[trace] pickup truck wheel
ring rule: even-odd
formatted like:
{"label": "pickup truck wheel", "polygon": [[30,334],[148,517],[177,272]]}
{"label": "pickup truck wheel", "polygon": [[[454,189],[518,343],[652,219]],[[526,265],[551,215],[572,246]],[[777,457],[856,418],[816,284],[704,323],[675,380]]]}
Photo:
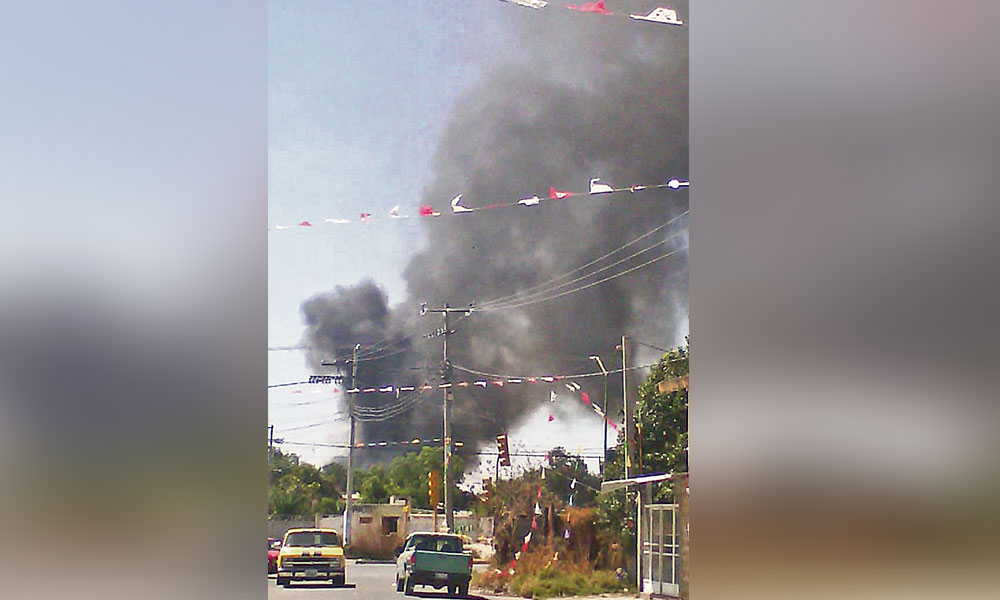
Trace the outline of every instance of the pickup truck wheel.
{"label": "pickup truck wheel", "polygon": [[400,579],[398,573],[396,575],[396,592],[402,592],[404,589],[404,585],[403,580]]}
{"label": "pickup truck wheel", "polygon": [[284,578],[279,576],[276,580],[276,585],[284,587],[286,587],[290,584],[288,578]]}
{"label": "pickup truck wheel", "polygon": [[447,592],[449,596],[453,596],[456,594],[457,590],[457,586],[452,585],[448,585],[447,588]]}
{"label": "pickup truck wheel", "polygon": [[407,595],[412,595],[414,592],[414,583],[410,575],[406,575],[404,581],[404,593]]}
{"label": "pickup truck wheel", "polygon": [[346,582],[346,576],[339,576],[332,579],[331,582],[332,586],[337,587],[344,587]]}
{"label": "pickup truck wheel", "polygon": [[467,582],[458,585],[458,595],[463,598],[468,596],[469,587],[469,583]]}

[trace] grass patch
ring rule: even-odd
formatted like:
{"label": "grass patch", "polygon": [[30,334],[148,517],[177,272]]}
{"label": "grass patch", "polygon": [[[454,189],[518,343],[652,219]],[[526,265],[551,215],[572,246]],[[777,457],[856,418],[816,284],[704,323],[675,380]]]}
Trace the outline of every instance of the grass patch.
{"label": "grass patch", "polygon": [[570,596],[584,596],[615,592],[627,592],[629,586],[619,580],[614,572],[606,571],[598,571],[566,570],[554,567],[549,567],[535,573],[517,573],[512,577],[508,588],[510,593],[523,597],[539,599]]}

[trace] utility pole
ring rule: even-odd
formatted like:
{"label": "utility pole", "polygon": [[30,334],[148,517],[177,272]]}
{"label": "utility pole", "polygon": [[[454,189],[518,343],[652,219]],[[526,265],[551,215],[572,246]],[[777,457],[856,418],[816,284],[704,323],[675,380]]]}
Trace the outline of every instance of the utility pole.
{"label": "utility pole", "polygon": [[624,415],[625,441],[625,452],[624,471],[625,479],[629,479],[629,473],[631,464],[630,451],[630,434],[629,405],[627,395],[627,374],[626,351],[626,335],[623,335],[621,344],[622,360],[622,380]]}
{"label": "utility pole", "polygon": [[[446,527],[448,532],[454,532],[454,518],[452,502],[452,474],[451,465],[452,443],[450,420],[450,404],[452,397],[452,387],[448,385],[443,388],[443,493]],[[428,309],[425,303],[421,303],[421,316],[431,312],[444,314],[444,328],[440,331],[444,338],[443,345],[443,371],[444,383],[448,384],[452,383],[452,371],[448,356],[448,338],[454,332],[450,330],[449,313],[460,312],[468,316],[473,310],[472,304],[467,308],[451,308],[446,302],[443,308],[437,309]]]}
{"label": "utility pole", "polygon": [[[450,401],[452,393],[450,386],[443,389],[443,468],[444,502],[446,529],[449,533],[454,531],[454,517],[452,508],[451,487],[452,472],[451,467],[451,454]],[[448,337],[450,337],[448,304],[446,302],[444,314],[444,324],[443,359],[445,383],[451,383],[452,379],[451,367],[448,358]]]}
{"label": "utility pole", "polygon": [[[349,444],[348,466],[347,473],[347,495],[343,529],[345,546],[351,545],[351,517],[353,501],[354,456],[355,448],[355,433],[356,425],[354,399],[355,394],[348,394],[349,402],[350,425]],[[357,354],[360,347],[360,343],[354,347],[352,362],[351,388],[357,387],[356,381],[357,375]]]}
{"label": "utility pole", "polygon": [[603,450],[600,468],[602,479],[604,481],[605,470],[605,466],[607,459],[607,444],[608,428],[607,409],[608,373],[602,362],[600,357],[596,355],[592,355],[588,358],[596,360],[604,376],[604,386],[603,409],[605,418],[604,427],[604,437]]}
{"label": "utility pole", "polygon": [[273,454],[274,432],[274,428],[273,424],[268,426],[269,432],[269,438],[268,453],[269,465]]}

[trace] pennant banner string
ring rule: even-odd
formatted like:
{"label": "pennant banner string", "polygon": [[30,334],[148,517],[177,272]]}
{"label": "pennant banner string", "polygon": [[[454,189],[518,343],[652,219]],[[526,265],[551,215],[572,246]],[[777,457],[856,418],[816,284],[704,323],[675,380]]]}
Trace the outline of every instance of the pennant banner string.
{"label": "pennant banner string", "polygon": [[[442,438],[437,438],[425,439],[415,438],[411,440],[397,441],[356,442],[354,446],[355,449],[395,446],[412,446],[426,444],[438,444],[442,443]],[[276,440],[274,445],[300,445],[339,448],[343,448],[347,449],[351,448],[350,444],[323,443],[315,442],[298,442],[281,440],[281,441]],[[453,445],[459,448],[464,447],[465,443],[462,441],[455,441]]]}
{"label": "pennant banner string", "polygon": [[[598,14],[604,16],[609,16],[627,18],[634,20],[666,25],[681,26],[685,24],[678,16],[674,9],[666,7],[656,7],[646,14],[638,13],[631,13],[627,14],[611,12],[606,6],[604,0],[594,2],[584,2],[579,5],[563,5],[563,8],[584,13]],[[547,7],[550,3],[545,0],[501,0],[504,2],[539,11]]]}
{"label": "pennant banner string", "polygon": [[[590,189],[586,192],[560,191],[551,186],[548,197],[543,198],[536,195],[511,202],[496,203],[475,207],[466,205],[462,193],[455,196],[450,203],[450,212],[438,212],[432,206],[420,205],[418,212],[419,216],[433,218],[447,215],[459,215],[519,206],[526,207],[533,207],[545,202],[555,201],[573,197],[615,194],[626,192],[633,193],[641,191],[666,188],[676,190],[689,187],[691,182],[672,179],[662,184],[643,185],[639,184],[628,187],[615,188],[594,178],[590,180]],[[354,222],[345,218],[326,218],[322,222],[328,225],[345,225]],[[372,213],[362,212],[357,221],[363,223],[371,223],[378,220]],[[396,205],[389,211],[388,215],[393,221],[408,218],[399,214],[400,207]],[[318,226],[309,220],[303,220],[293,227],[297,229],[312,229]],[[277,225],[268,227],[268,231],[286,231],[292,227],[284,225]]]}
{"label": "pennant banner string", "polygon": [[[604,376],[602,371],[553,375],[507,375],[476,370],[456,363],[451,363],[454,369],[486,378],[473,381],[460,381],[435,384],[428,383],[405,385],[388,384],[380,386],[355,387],[342,391],[348,394],[388,394],[397,396],[401,393],[454,388],[488,388],[492,386],[500,388],[511,385],[546,383],[550,384],[559,381]],[[318,385],[314,381],[301,381],[269,385],[270,388],[304,385]],[[625,372],[650,368],[660,363],[651,363],[625,368]],[[663,362],[673,362],[685,360],[686,356],[680,356]],[[621,368],[607,370],[607,374],[615,374],[623,372]]]}

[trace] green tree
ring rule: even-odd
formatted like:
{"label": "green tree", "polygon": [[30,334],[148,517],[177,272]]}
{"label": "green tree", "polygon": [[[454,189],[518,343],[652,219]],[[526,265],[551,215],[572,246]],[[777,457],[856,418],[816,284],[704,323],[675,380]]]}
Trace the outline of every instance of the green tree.
{"label": "green tree", "polygon": [[[412,506],[419,508],[431,508],[430,503],[427,476],[428,472],[435,471],[443,474],[443,453],[441,448],[433,447],[424,447],[418,452],[408,453],[394,458],[388,468],[389,477],[392,485],[391,489],[393,494],[408,498]],[[455,484],[464,471],[464,461],[462,457],[452,453],[452,471],[454,475],[452,489],[452,498],[457,501],[462,495]]]}
{"label": "green tree", "polygon": [[570,454],[562,447],[554,447],[548,453],[545,488],[568,504],[571,495],[575,506],[591,506],[595,504],[601,480],[599,476],[589,473],[582,458]]}
{"label": "green tree", "polygon": [[342,509],[341,491],[342,487],[338,485],[335,474],[325,474],[314,466],[300,461],[297,455],[283,453],[276,449],[271,455],[269,479],[269,514],[284,516],[299,516],[318,513],[335,514]]}
{"label": "green tree", "polygon": [[[651,371],[651,375],[638,387],[639,397],[632,419],[637,431],[637,438],[630,449],[631,462],[630,477],[647,473],[676,473],[687,472],[688,416],[688,392],[687,388],[665,394],[659,392],[658,383],[689,374],[688,352],[686,347],[665,353]],[[600,501],[599,525],[611,543],[621,544],[625,548],[635,549],[635,505],[622,490],[604,495]],[[623,428],[619,435],[617,444],[610,456],[605,468],[607,479],[624,478],[625,448]],[[672,501],[672,490],[670,484],[666,482],[655,489],[654,501]]]}

